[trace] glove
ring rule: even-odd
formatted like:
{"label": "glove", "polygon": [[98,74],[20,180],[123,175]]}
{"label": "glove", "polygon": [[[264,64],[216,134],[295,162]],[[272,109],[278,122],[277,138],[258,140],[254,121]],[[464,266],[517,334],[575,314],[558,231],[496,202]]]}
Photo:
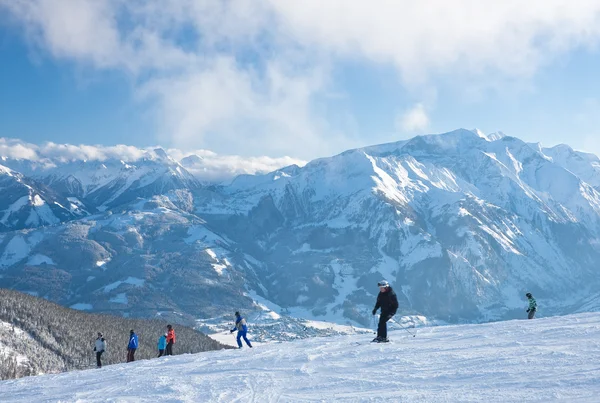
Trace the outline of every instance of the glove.
{"label": "glove", "polygon": [[96,347],[95,346],[93,351],[95,352],[96,351]]}
{"label": "glove", "polygon": [[530,309],[527,309],[526,312],[529,313],[530,311]]}
{"label": "glove", "polygon": [[376,315],[377,310],[375,309],[373,309],[372,314],[372,315]]}
{"label": "glove", "polygon": [[230,330],[230,333],[233,333],[234,331],[235,330]]}

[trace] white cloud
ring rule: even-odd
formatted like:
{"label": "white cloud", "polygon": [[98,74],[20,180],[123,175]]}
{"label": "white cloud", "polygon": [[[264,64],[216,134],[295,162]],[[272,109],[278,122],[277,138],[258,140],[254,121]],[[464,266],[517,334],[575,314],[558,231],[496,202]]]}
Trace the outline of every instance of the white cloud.
{"label": "white cloud", "polygon": [[296,158],[286,157],[277,158],[265,157],[244,157],[233,155],[213,155],[186,165],[187,170],[201,180],[206,181],[218,182],[228,180],[242,174],[262,174],[274,171],[283,167],[293,165],[304,166],[307,162]]}
{"label": "white cloud", "polygon": [[[121,160],[133,164],[141,159],[154,154],[153,150],[158,147],[150,147],[143,149],[125,145],[105,146],[58,144],[50,142],[40,145],[30,144],[17,139],[0,138],[0,157],[14,160],[34,161],[36,171],[47,171],[58,167],[63,163],[86,160],[91,161]],[[165,151],[174,161],[182,161],[186,169],[202,181],[224,181],[241,174],[258,174],[270,172],[293,164],[301,166],[305,165],[306,161],[286,156],[278,158],[274,158],[266,156],[256,157],[245,157],[237,155],[220,155],[209,150],[200,149],[188,151],[172,148]],[[12,165],[10,160],[3,162],[18,171],[21,165]],[[195,157],[185,160],[183,159],[191,156]]]}
{"label": "white cloud", "polygon": [[[455,83],[497,83],[504,78],[530,77],[543,66],[567,51],[579,47],[596,45],[600,37],[600,3],[596,0],[546,0],[487,2],[468,0],[423,0],[318,1],[240,0],[219,1],[209,0],[0,0],[0,12],[6,10],[23,25],[32,44],[54,57],[73,61],[99,69],[120,69],[133,76],[139,97],[152,105],[162,134],[159,139],[177,147],[226,149],[245,154],[296,155],[307,157],[326,154],[357,145],[356,140],[336,126],[329,110],[315,101],[321,95],[332,92],[328,78],[331,65],[356,58],[372,63],[394,65],[404,86],[421,89],[423,84],[445,79]],[[428,120],[425,111],[417,108],[405,118],[407,127],[422,131]]]}
{"label": "white cloud", "polygon": [[33,146],[29,144],[23,143],[13,139],[0,138],[0,157],[5,157],[14,159],[18,159],[37,160],[37,154]]}
{"label": "white cloud", "polygon": [[269,0],[285,24],[281,27],[301,43],[352,57],[360,55],[370,60],[395,64],[407,82],[416,79],[422,80],[433,74],[443,75],[457,73],[465,75],[494,72],[509,76],[533,74],[544,62],[575,46],[597,44],[600,36],[600,2],[593,0],[572,1],[568,0],[534,0],[525,2],[518,0],[495,2],[429,0],[419,1],[376,0],[347,2],[343,0],[288,2]]}
{"label": "white cloud", "polygon": [[425,132],[429,127],[429,118],[423,104],[419,103],[412,108],[405,112],[397,118],[396,122],[396,126],[397,130],[404,131],[409,133],[420,132]]}

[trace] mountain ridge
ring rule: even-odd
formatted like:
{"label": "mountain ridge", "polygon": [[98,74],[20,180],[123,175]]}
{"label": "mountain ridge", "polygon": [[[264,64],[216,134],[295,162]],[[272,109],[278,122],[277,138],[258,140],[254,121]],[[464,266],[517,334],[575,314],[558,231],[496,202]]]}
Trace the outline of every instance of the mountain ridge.
{"label": "mountain ridge", "polygon": [[[149,186],[106,186],[102,199],[84,198],[82,202],[89,214],[57,225],[0,233],[0,265],[6,273],[0,280],[0,285],[46,295],[68,306],[82,304],[94,310],[151,315],[159,311],[181,311],[190,319],[218,316],[221,311],[244,307],[260,311],[255,295],[296,316],[358,325],[367,323],[377,283],[384,276],[397,287],[403,315],[422,315],[451,322],[508,319],[520,316],[525,291],[532,291],[543,300],[543,312],[550,314],[575,312],[583,307],[594,310],[598,283],[594,262],[600,259],[600,193],[594,187],[600,165],[596,157],[564,147],[544,148],[501,133],[484,136],[473,130],[459,129],[445,134],[420,136],[407,140],[353,149],[300,166],[292,165],[261,175],[240,175],[230,182],[210,185],[189,181],[182,164],[162,155],[150,164],[167,164],[150,176]],[[160,186],[164,177],[176,174],[169,186]],[[22,250],[6,254],[18,244]],[[68,248],[75,260],[63,252]]]}

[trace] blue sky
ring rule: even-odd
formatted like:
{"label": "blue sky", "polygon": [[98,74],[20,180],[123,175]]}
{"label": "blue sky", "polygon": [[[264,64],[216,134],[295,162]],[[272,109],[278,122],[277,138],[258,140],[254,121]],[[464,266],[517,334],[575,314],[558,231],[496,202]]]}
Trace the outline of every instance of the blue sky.
{"label": "blue sky", "polygon": [[487,133],[498,131],[547,146],[565,142],[575,148],[600,154],[600,48],[600,5],[593,1],[570,2],[560,0],[521,2],[509,1],[496,5],[479,5],[467,0],[414,2],[381,0],[345,2],[340,0],[291,2],[240,0],[221,2],[199,0],[97,1],[85,0],[0,0],[0,137],[20,138],[26,142],[147,146],[158,145],[183,149],[207,149],[224,154],[277,157],[286,155],[306,159],[329,155],[348,148],[405,139],[418,134],[447,132],[460,127],[480,129]]}

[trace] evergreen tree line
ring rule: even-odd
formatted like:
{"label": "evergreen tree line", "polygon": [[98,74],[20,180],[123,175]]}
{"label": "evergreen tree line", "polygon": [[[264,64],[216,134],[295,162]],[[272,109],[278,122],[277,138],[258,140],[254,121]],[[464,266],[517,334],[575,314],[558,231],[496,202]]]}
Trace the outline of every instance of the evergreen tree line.
{"label": "evergreen tree line", "polygon": [[[93,314],[67,308],[37,297],[7,289],[0,289],[0,323],[0,344],[0,379],[10,379],[44,373],[54,373],[95,366],[94,344],[98,332],[102,333],[108,347],[102,358],[103,366],[125,362],[130,330],[134,330],[138,336],[139,347],[135,355],[136,360],[154,358],[158,355],[157,346],[158,338],[166,332],[166,322],[158,320],[133,319],[100,314]],[[228,348],[194,329],[172,323],[178,337],[174,349],[174,354],[193,353]],[[8,351],[27,357],[27,361],[18,362],[17,357]]]}

